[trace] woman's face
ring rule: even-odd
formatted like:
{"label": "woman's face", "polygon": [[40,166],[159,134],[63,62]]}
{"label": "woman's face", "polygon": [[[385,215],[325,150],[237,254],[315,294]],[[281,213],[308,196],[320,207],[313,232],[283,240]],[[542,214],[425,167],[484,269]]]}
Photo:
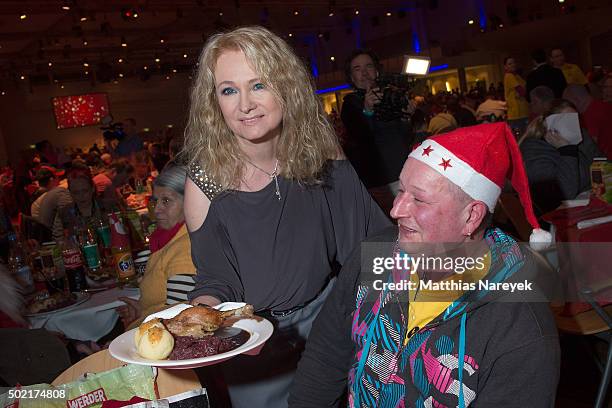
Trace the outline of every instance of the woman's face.
{"label": "woman's face", "polygon": [[153,190],[153,195],[152,199],[155,203],[155,207],[154,211],[158,226],[164,229],[170,229],[180,222],[184,221],[183,202],[183,196],[168,187],[155,186]]}
{"label": "woman's face", "polygon": [[515,73],[517,68],[515,60],[513,58],[509,58],[506,62],[505,67],[506,71],[510,73]]}
{"label": "woman's face", "polygon": [[223,52],[218,58],[214,72],[217,99],[226,123],[242,144],[254,144],[269,140],[279,136],[282,128],[282,118],[283,114],[280,106],[272,92],[263,84],[261,79],[258,75],[249,65],[243,52],[227,50]]}
{"label": "woman's face", "polygon": [[79,206],[84,206],[89,205],[92,201],[94,190],[92,185],[87,181],[78,177],[77,179],[70,180],[69,185],[69,190],[72,197],[75,203]]}

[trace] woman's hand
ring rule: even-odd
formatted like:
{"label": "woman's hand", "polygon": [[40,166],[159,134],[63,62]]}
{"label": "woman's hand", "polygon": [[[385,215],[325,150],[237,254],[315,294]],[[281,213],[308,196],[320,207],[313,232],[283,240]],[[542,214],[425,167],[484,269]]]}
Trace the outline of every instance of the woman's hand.
{"label": "woman's hand", "polygon": [[567,140],[562,137],[558,131],[554,130],[549,130],[545,135],[544,137],[546,141],[547,142],[557,149],[561,147],[566,146],[570,144]]}
{"label": "woman's hand", "polygon": [[194,305],[203,304],[213,307],[221,303],[220,300],[215,297],[207,295],[203,295],[196,298],[191,301],[190,304]]}
{"label": "woman's hand", "polygon": [[133,299],[124,297],[120,297],[119,300],[123,301],[126,305],[121,306],[116,309],[120,317],[125,328],[129,327],[130,324],[137,320],[141,317],[142,311],[138,300]]}

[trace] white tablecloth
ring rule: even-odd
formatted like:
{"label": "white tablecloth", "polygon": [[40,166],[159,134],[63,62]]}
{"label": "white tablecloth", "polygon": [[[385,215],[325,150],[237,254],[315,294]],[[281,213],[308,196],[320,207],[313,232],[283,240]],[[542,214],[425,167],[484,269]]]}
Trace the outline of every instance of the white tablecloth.
{"label": "white tablecloth", "polygon": [[135,288],[114,288],[106,291],[93,294],[90,299],[72,309],[58,312],[39,317],[28,317],[32,328],[44,328],[50,331],[55,331],[64,333],[66,337],[73,339],[84,341],[96,341],[111,331],[119,317],[114,308],[125,304],[117,299],[120,297],[126,297],[137,299],[140,297],[139,289]]}

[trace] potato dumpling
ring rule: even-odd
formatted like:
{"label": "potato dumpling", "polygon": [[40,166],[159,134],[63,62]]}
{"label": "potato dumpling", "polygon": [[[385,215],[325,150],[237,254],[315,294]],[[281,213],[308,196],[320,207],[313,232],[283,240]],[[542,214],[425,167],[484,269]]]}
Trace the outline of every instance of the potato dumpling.
{"label": "potato dumpling", "polygon": [[155,360],[160,360],[168,357],[174,348],[174,339],[170,332],[163,327],[153,326],[146,330],[146,332],[141,336],[140,341],[137,346],[137,350],[140,355],[145,358]]}
{"label": "potato dumpling", "polygon": [[154,327],[159,327],[164,328],[164,326],[160,320],[156,318],[141,324],[135,332],[134,340],[135,342],[136,347],[138,347],[141,338],[148,329]]}

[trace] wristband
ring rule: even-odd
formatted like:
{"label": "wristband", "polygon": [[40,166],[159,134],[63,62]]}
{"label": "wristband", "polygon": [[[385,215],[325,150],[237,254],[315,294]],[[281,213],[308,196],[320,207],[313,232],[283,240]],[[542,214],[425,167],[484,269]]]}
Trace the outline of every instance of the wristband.
{"label": "wristband", "polygon": [[366,117],[370,117],[374,116],[374,112],[372,111],[370,111],[364,108],[362,111],[362,112]]}

